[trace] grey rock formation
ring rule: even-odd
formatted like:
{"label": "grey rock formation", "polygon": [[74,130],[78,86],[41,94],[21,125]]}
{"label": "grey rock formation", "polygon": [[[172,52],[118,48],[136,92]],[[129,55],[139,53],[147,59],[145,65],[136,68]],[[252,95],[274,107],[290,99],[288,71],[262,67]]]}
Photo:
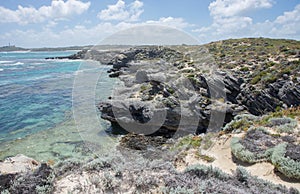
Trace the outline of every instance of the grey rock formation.
{"label": "grey rock formation", "polygon": [[[102,118],[111,122],[115,126],[120,126],[130,132],[146,134],[160,134],[168,136],[178,133],[181,135],[193,133],[200,133],[205,132],[209,127],[213,130],[220,130],[224,123],[230,121],[235,115],[245,109],[237,104],[235,99],[238,94],[242,79],[237,79],[225,72],[216,74],[202,74],[191,79],[179,71],[193,72],[201,70],[201,65],[187,68],[184,59],[184,54],[168,48],[160,47],[147,47],[145,48],[131,49],[117,56],[110,64],[114,66],[112,72],[120,72],[119,77],[124,83],[124,87],[116,89],[115,95],[109,102],[102,102],[97,106],[102,113]],[[213,116],[220,119],[209,119]],[[227,93],[228,99],[224,99]]]}
{"label": "grey rock formation", "polygon": [[[214,67],[213,61],[205,51],[205,49],[193,48],[196,52],[196,55],[186,51],[179,52],[170,48],[158,46],[132,48],[120,53],[107,64],[113,65],[111,77],[118,77],[124,83],[124,87],[118,88],[115,96],[108,102],[101,102],[98,107],[102,113],[102,118],[112,122],[114,126],[116,126],[130,124],[128,131],[137,133],[152,134],[151,130],[157,129],[158,132],[162,131],[167,134],[174,134],[177,130],[182,130],[188,133],[199,133],[204,132],[208,129],[213,130],[219,130],[226,123],[231,121],[235,115],[244,112],[249,112],[255,115],[261,115],[276,110],[277,107],[288,107],[300,105],[300,85],[296,78],[292,81],[289,77],[282,77],[272,83],[261,86],[251,84],[244,73],[238,73],[232,74],[228,71],[224,70],[211,71]],[[165,117],[164,119],[153,120],[152,116]],[[209,71],[201,73],[204,70]]]}
{"label": "grey rock formation", "polygon": [[300,87],[299,83],[295,83],[289,80],[278,80],[271,84],[266,88],[261,90],[262,91],[257,91],[255,87],[250,84],[246,84],[242,85],[240,92],[237,97],[238,103],[242,104],[247,107],[250,113],[256,115],[260,115],[264,114],[268,112],[275,111],[276,107],[289,107],[296,106],[300,105]]}

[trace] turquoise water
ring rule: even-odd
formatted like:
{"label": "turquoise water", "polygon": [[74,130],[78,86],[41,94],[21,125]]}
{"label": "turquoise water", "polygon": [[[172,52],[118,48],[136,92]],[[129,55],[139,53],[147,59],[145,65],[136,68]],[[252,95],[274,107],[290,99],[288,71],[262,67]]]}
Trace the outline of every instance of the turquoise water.
{"label": "turquoise water", "polygon": [[71,61],[45,60],[45,57],[58,56],[63,56],[72,54],[75,52],[29,52],[25,53],[11,52],[0,53],[0,128],[0,142],[20,138],[38,131],[50,128],[63,121],[65,112],[72,107],[71,96],[73,80],[72,77],[74,73],[80,65],[80,61]]}
{"label": "turquoise water", "polygon": [[[1,157],[22,153],[26,153],[32,157],[45,159],[59,155],[62,159],[67,155],[72,155],[74,148],[75,142],[80,141],[80,134],[78,134],[74,121],[72,111],[72,93],[75,76],[78,75],[78,69],[83,72],[82,65],[83,61],[65,60],[45,60],[46,57],[67,56],[75,53],[75,51],[65,51],[63,52],[10,52],[0,53],[0,149],[1,153],[7,152]],[[99,67],[96,72],[103,72],[102,79],[99,79],[96,93],[101,95],[94,99],[98,100],[109,97],[109,90],[113,87],[114,79],[109,79],[105,72],[110,68],[97,63]],[[101,129],[109,127],[106,122],[101,121],[99,127]]]}

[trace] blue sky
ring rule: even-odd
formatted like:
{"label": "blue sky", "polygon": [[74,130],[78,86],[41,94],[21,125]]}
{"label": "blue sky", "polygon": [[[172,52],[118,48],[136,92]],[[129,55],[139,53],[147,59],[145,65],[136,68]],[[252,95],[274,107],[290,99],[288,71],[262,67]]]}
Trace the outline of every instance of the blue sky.
{"label": "blue sky", "polygon": [[155,24],[172,27],[185,31],[199,41],[199,43],[205,43],[218,40],[230,38],[249,37],[258,37],[287,38],[300,40],[300,0],[187,0],[183,1],[165,0],[158,1],[152,0],[58,0],[54,1],[46,0],[6,0],[0,2],[0,26],[1,30],[0,41],[0,45],[14,44],[18,46],[28,47],[63,46],[95,44],[118,31],[141,25]]}

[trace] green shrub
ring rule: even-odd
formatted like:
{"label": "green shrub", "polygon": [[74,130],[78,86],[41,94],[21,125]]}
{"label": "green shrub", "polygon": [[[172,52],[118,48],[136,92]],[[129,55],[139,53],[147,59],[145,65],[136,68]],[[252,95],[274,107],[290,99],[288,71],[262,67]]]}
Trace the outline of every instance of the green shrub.
{"label": "green shrub", "polygon": [[293,133],[294,130],[297,125],[297,121],[294,119],[286,117],[278,118],[280,117],[276,117],[274,118],[270,118],[267,123],[266,126],[270,127],[274,127],[275,128],[277,132],[282,133]]}
{"label": "green shrub", "polygon": [[280,126],[276,128],[277,133],[278,132],[285,133],[293,133],[295,128],[297,125],[297,121],[294,120],[290,123],[288,123]]}
{"label": "green shrub", "polygon": [[230,146],[231,146],[231,151],[234,156],[240,160],[244,162],[250,163],[254,163],[258,161],[257,160],[255,154],[249,151],[240,143],[240,139],[235,137],[233,138],[232,138]]}
{"label": "green shrub", "polygon": [[298,162],[289,158],[290,157],[285,157],[287,143],[284,143],[280,144],[273,149],[273,153],[271,157],[271,161],[275,168],[286,176],[290,178],[300,179],[300,162]]}
{"label": "green shrub", "polygon": [[177,148],[185,147],[188,148],[197,148],[201,145],[202,139],[200,136],[193,136],[189,135],[189,136],[182,137],[179,141],[175,146]]}
{"label": "green shrub", "polygon": [[245,67],[240,68],[240,71],[246,72],[249,71],[249,68],[244,66]]}
{"label": "green shrub", "polygon": [[199,177],[205,176],[218,178],[218,179],[222,180],[226,180],[230,178],[230,176],[222,171],[218,168],[215,168],[211,166],[208,166],[196,164],[197,165],[192,165],[187,167],[184,172],[185,173]]}
{"label": "green shrub", "polygon": [[97,158],[92,161],[87,163],[82,166],[83,169],[89,171],[99,171],[106,168],[111,168],[111,164],[106,160],[101,158]]}
{"label": "green shrub", "polygon": [[203,160],[209,163],[213,162],[214,160],[215,162],[215,158],[207,155],[201,154],[199,154],[198,157]]}
{"label": "green shrub", "polygon": [[234,156],[238,159],[244,162],[250,163],[254,163],[264,161],[268,161],[272,153],[272,148],[276,145],[268,143],[271,141],[276,142],[277,142],[266,130],[265,128],[259,127],[258,128],[254,128],[249,130],[246,135],[243,139],[236,138],[236,137],[232,138],[231,145],[231,151]]}
{"label": "green shrub", "polygon": [[250,178],[250,175],[246,169],[240,166],[238,166],[235,173],[237,180],[243,183],[247,183],[249,178]]}
{"label": "green shrub", "polygon": [[252,84],[256,84],[268,73],[266,71],[262,71],[258,73],[255,75],[255,78],[254,76],[250,82]]}
{"label": "green shrub", "polygon": [[257,120],[257,117],[254,116],[249,114],[245,114],[241,115],[237,115],[232,121],[227,124],[226,125],[223,129],[223,131],[228,132],[230,132],[238,129],[240,130],[247,131],[253,124],[253,122]]}
{"label": "green shrub", "polygon": [[276,77],[278,76],[270,73],[268,73],[267,76],[266,76],[263,78],[262,79],[263,83],[269,84],[267,83],[274,83],[278,78]]}
{"label": "green shrub", "polygon": [[148,86],[146,85],[141,85],[140,87],[140,91],[141,93],[148,89]]}

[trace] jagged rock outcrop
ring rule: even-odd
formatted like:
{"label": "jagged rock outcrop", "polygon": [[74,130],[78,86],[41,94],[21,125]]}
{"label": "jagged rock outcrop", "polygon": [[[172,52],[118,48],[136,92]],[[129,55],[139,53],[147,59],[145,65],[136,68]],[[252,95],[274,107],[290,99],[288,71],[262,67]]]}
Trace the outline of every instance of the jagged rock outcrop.
{"label": "jagged rock outcrop", "polygon": [[[240,85],[244,81],[241,79],[237,79],[225,72],[218,72],[215,74],[198,73],[201,69],[201,63],[193,64],[193,68],[188,66],[190,59],[186,59],[186,55],[170,48],[160,47],[146,47],[144,48],[131,49],[117,56],[110,63],[114,68],[110,71],[118,74],[119,78],[124,82],[125,87],[119,88],[110,101],[106,102],[102,102],[97,106],[102,113],[101,117],[113,123],[113,126],[120,126],[131,132],[147,134],[157,134],[169,136],[180,130],[180,134],[197,133],[206,132],[207,128],[214,130],[218,130],[223,126],[224,122],[229,122],[235,115],[245,109],[237,104],[235,99],[239,92]],[[196,73],[193,77],[189,76],[191,73]],[[219,119],[210,119],[213,116]],[[226,94],[228,98],[226,101]]]}
{"label": "jagged rock outcrop", "polygon": [[213,59],[209,59],[209,54],[202,50],[198,51],[201,55],[194,55],[191,50],[197,51],[200,47],[193,47],[190,51],[181,50],[180,52],[175,49],[158,46],[150,46],[148,47],[142,47],[132,48],[117,55],[107,64],[112,65],[112,69],[109,72],[111,77],[118,77],[124,84],[124,88],[119,88],[110,101],[106,102],[101,102],[98,107],[102,114],[102,118],[113,123],[113,126],[118,126],[130,128],[130,132],[150,134],[151,130],[157,129],[157,133],[173,134],[178,130],[184,129],[185,133],[189,133],[194,132],[199,133],[204,132],[209,128],[212,130],[218,130],[226,123],[232,120],[235,115],[247,111],[255,115],[261,115],[273,111],[279,107],[287,107],[300,105],[300,86],[296,79],[291,80],[288,76],[281,76],[272,83],[256,84],[251,83],[247,74],[236,72],[233,74],[228,70],[222,68],[218,70],[206,72],[202,69],[213,69]]}
{"label": "jagged rock outcrop", "polygon": [[251,113],[255,115],[260,115],[264,114],[268,112],[275,111],[277,107],[283,107],[285,108],[293,106],[300,106],[300,87],[299,83],[295,83],[290,80],[279,80],[271,84],[266,88],[259,91],[253,86],[250,84],[243,84],[241,87],[240,92],[237,97],[239,103],[245,105],[249,111]]}

